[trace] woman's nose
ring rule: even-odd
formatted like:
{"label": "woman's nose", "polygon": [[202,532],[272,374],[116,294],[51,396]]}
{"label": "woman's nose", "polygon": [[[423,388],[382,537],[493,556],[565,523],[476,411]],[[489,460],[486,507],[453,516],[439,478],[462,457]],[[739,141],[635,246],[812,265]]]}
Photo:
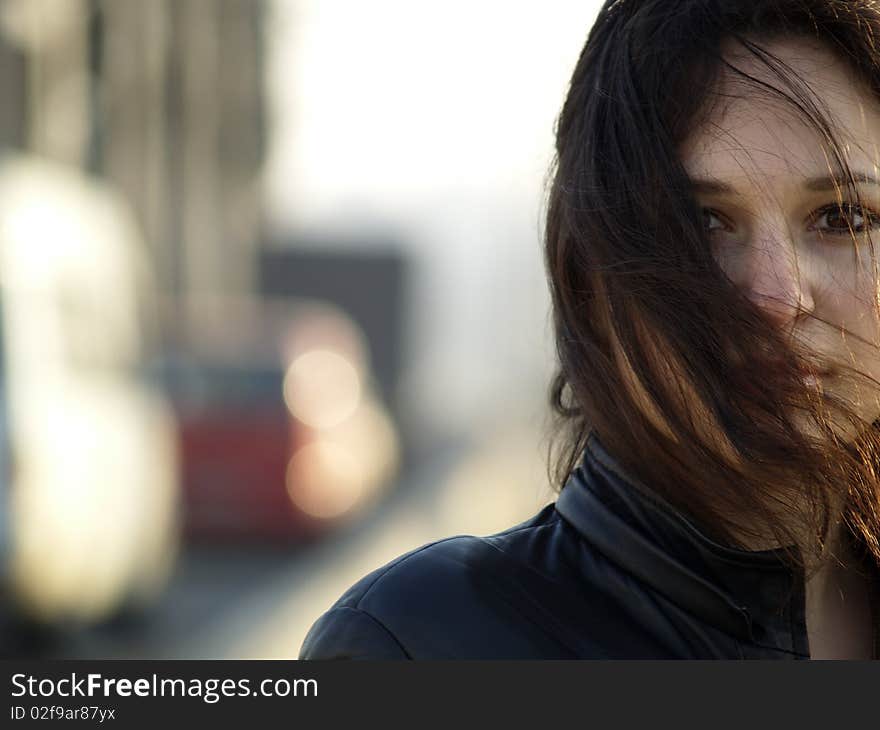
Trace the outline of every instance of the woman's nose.
{"label": "woman's nose", "polygon": [[757,305],[775,322],[781,326],[791,325],[795,318],[803,311],[812,311],[813,303],[808,283],[805,262],[790,237],[783,235],[765,235],[754,241],[749,270],[749,281],[745,282],[749,298]]}

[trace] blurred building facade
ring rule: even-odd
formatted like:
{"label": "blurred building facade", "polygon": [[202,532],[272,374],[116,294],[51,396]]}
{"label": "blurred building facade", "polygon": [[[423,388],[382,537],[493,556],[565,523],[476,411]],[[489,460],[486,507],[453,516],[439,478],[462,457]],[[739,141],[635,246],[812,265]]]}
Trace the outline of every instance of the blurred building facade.
{"label": "blurred building facade", "polygon": [[18,149],[69,164],[110,181],[128,199],[143,230],[168,317],[186,322],[196,318],[194,300],[222,293],[245,296],[254,291],[261,223],[260,174],[266,143],[263,68],[264,0],[1,0],[0,13],[0,83],[6,95],[0,116],[0,147]]}

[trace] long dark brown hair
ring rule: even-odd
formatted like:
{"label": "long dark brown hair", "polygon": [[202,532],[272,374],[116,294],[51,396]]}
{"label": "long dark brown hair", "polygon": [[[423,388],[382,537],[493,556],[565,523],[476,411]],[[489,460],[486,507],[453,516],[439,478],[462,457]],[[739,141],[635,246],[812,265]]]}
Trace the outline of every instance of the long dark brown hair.
{"label": "long dark brown hair", "polygon": [[[852,67],[854,82],[880,98],[880,10],[873,0],[617,0],[604,4],[577,63],[557,126],[556,159],[550,190],[546,230],[546,256],[559,368],[550,393],[559,424],[550,459],[557,488],[576,466],[591,431],[641,481],[699,523],[716,538],[740,547],[768,544],[790,548],[790,559],[805,567],[820,564],[831,526],[841,517],[880,562],[879,429],[865,426],[846,400],[813,393],[803,386],[803,368],[813,364],[812,356],[728,279],[713,256],[702,216],[677,150],[705,116],[708,100],[722,73],[737,74],[756,92],[783,100],[820,136],[841,199],[861,201],[829,112],[799,75],[765,46],[776,37],[817,38]],[[726,42],[736,43],[769,71],[772,84],[733,66],[720,51]],[[833,422],[847,422],[859,436],[854,440],[841,438]],[[872,245],[869,233],[852,232],[854,245]],[[846,373],[880,388],[866,373]],[[800,427],[795,414],[808,418],[813,429]]]}

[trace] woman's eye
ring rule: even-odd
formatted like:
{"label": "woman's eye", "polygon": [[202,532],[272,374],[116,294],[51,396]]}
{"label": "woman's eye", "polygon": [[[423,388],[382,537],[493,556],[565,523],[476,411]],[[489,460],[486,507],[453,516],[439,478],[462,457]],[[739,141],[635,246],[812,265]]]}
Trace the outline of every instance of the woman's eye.
{"label": "woman's eye", "polygon": [[709,209],[703,209],[703,222],[705,230],[710,233],[722,230],[726,230],[728,227],[722,220],[717,213]]}
{"label": "woman's eye", "polygon": [[818,211],[813,217],[813,227],[822,232],[839,233],[847,234],[851,233],[861,233],[880,224],[880,216],[856,204],[845,203],[830,205]]}

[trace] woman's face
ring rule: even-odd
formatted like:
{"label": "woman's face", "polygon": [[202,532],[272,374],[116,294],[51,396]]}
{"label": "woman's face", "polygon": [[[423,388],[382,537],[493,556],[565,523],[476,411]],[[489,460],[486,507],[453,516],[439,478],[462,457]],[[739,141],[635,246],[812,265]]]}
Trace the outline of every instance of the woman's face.
{"label": "woman's face", "polygon": [[[682,159],[702,209],[717,260],[727,275],[797,341],[809,346],[821,368],[835,362],[850,365],[880,381],[880,327],[877,279],[868,232],[880,243],[880,103],[855,81],[855,73],[822,45],[794,37],[763,45],[797,73],[834,122],[836,135],[846,152],[846,160],[860,186],[861,208],[843,186],[841,204],[821,138],[787,102],[760,91],[756,85],[725,71],[708,118],[681,148]],[[825,390],[846,398],[864,421],[871,422],[880,416],[880,393],[864,380],[824,375],[818,384]],[[731,50],[725,56],[734,66],[777,88],[781,83],[765,67],[742,51]],[[857,233],[855,251],[850,227]]]}

